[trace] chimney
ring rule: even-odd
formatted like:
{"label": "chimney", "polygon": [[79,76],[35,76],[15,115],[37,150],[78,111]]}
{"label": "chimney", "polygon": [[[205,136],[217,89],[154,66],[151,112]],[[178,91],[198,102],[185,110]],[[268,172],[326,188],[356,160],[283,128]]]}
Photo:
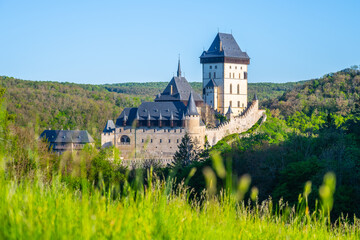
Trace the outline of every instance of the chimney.
{"label": "chimney", "polygon": [[173,113],[171,110],[170,123],[172,129],[174,126],[174,120]]}
{"label": "chimney", "polygon": [[151,118],[150,114],[148,111],[147,125],[147,127],[149,127],[150,129]]}
{"label": "chimney", "polygon": [[161,126],[162,128],[162,115],[160,110],[159,117],[159,124],[158,122],[160,128]]}

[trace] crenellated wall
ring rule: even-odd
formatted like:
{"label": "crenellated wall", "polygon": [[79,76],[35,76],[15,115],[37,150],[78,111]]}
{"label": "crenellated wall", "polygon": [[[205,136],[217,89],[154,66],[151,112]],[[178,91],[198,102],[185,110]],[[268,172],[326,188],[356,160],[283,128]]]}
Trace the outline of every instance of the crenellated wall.
{"label": "crenellated wall", "polygon": [[239,133],[244,132],[251,128],[264,114],[265,116],[265,110],[259,110],[258,105],[258,100],[254,100],[251,104],[241,115],[233,117],[228,121],[223,123],[215,128],[205,130],[205,134],[207,138],[210,145],[214,145],[220,140],[226,136],[235,133]]}

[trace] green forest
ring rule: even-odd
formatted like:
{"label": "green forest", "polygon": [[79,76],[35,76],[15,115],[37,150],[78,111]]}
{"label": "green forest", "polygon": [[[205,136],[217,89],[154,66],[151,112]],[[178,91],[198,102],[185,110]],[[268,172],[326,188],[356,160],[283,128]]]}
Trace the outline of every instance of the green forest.
{"label": "green forest", "polygon": [[[35,140],[45,128],[85,129],[98,139],[107,119],[115,119],[124,107],[138,106],[142,101],[152,101],[154,95],[165,87],[167,83],[134,83],[103,85],[86,85],[67,83],[25,81],[9,77],[1,77],[0,152],[0,182],[2,186],[0,193],[0,221],[3,226],[0,231],[0,238],[8,239],[29,238],[148,238],[194,239],[200,236],[204,238],[255,238],[358,239],[360,235],[359,229],[360,173],[360,73],[358,65],[353,67],[312,80],[290,83],[249,83],[249,98],[256,92],[262,108],[266,109],[267,118],[264,124],[260,121],[245,133],[229,135],[212,147],[206,145],[204,150],[181,147],[193,145],[191,139],[184,138],[176,155],[174,164],[162,168],[154,162],[135,169],[126,168],[121,163],[119,150],[112,148],[103,149],[88,146],[79,154],[66,153],[60,156],[49,152],[45,142]],[[200,83],[190,83],[197,92],[201,89]]]}

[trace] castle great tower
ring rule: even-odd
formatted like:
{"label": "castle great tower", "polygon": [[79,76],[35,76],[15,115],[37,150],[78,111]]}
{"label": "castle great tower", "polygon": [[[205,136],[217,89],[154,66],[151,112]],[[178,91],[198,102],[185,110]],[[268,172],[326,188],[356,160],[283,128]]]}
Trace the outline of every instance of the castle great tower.
{"label": "castle great tower", "polygon": [[203,98],[205,102],[216,110],[223,114],[231,107],[234,115],[239,115],[247,106],[247,90],[248,66],[250,63],[250,59],[246,52],[242,51],[235,40],[232,34],[218,33],[208,50],[203,52],[200,57],[200,61],[202,65],[203,83]]}

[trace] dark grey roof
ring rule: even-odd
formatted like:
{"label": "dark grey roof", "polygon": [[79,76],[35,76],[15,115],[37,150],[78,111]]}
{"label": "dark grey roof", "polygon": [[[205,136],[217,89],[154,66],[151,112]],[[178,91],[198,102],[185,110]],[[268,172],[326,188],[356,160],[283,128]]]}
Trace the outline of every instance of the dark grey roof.
{"label": "dark grey roof", "polygon": [[193,95],[191,92],[188,102],[188,104],[186,110],[186,114],[187,116],[194,115],[199,115],[198,111],[197,110]]}
{"label": "dark grey roof", "polygon": [[253,100],[258,100],[257,94],[255,92]]}
{"label": "dark grey roof", "polygon": [[[185,77],[173,77],[161,95],[155,98],[155,102],[166,101],[187,101],[191,92],[194,94],[194,98],[196,102],[203,101],[203,100],[199,94],[195,93]],[[171,85],[172,87],[172,95],[171,92]]]}
{"label": "dark grey roof", "polygon": [[204,51],[200,57],[201,58],[223,57],[239,58],[244,59],[250,59],[246,52],[241,51],[241,50],[237,43],[232,34],[220,33],[218,33],[215,38],[210,47],[207,51]]}
{"label": "dark grey roof", "polygon": [[205,87],[208,88],[206,87],[214,88],[212,87],[217,87],[217,85],[213,79],[210,79],[210,80]]}
{"label": "dark grey roof", "polygon": [[111,131],[115,130],[115,125],[113,121],[112,120],[108,120],[106,125],[103,131],[104,132],[113,132]]}
{"label": "dark grey roof", "polygon": [[116,126],[122,126],[124,121],[124,117],[127,116],[126,124],[130,126],[136,118],[137,114],[139,116],[139,120],[159,120],[160,116],[162,120],[171,120],[171,115],[174,120],[182,120],[182,115],[186,108],[182,102],[144,102],[137,108],[125,108],[116,121]]}
{"label": "dark grey roof", "polygon": [[94,142],[93,138],[90,135],[86,130],[44,130],[40,136],[40,138],[45,138],[51,143],[92,143]]}

